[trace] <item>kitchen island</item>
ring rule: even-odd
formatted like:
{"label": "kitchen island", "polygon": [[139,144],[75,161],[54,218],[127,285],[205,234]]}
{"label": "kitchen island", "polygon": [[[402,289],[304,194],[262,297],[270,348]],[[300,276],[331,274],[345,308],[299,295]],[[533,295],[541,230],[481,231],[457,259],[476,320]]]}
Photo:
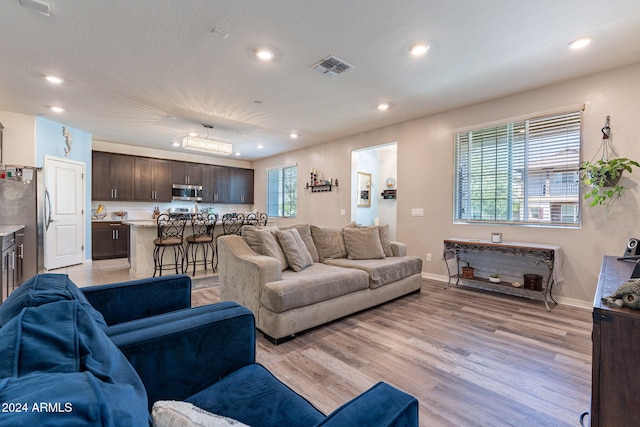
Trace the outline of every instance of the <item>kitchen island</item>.
{"label": "kitchen island", "polygon": [[[155,247],[153,242],[157,237],[157,225],[155,220],[150,219],[148,220],[131,220],[123,221],[123,224],[130,226],[130,246],[129,250],[130,264],[130,275],[135,278],[144,278],[153,276],[154,270],[154,259],[153,254]],[[167,264],[173,263],[173,251],[166,251],[165,256],[164,263]],[[184,233],[185,238],[193,233],[189,222],[187,223]],[[216,224],[215,230],[216,234],[221,234],[222,228],[220,224]],[[163,275],[171,274],[175,274],[175,270],[164,269]],[[201,270],[205,267],[201,264],[196,266],[196,270]]]}

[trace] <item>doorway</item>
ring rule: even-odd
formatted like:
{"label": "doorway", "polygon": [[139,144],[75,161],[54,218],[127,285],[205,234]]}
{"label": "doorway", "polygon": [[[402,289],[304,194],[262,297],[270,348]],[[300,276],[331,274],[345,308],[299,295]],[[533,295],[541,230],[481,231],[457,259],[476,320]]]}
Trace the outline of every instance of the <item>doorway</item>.
{"label": "doorway", "polygon": [[44,163],[45,190],[44,227],[44,268],[49,270],[82,263],[84,256],[84,224],[85,164],[68,160],[45,156]]}
{"label": "doorway", "polygon": [[392,240],[396,238],[396,200],[382,197],[383,190],[396,190],[397,168],[397,141],[352,151],[351,162],[351,220],[362,225],[389,225],[389,232]]}

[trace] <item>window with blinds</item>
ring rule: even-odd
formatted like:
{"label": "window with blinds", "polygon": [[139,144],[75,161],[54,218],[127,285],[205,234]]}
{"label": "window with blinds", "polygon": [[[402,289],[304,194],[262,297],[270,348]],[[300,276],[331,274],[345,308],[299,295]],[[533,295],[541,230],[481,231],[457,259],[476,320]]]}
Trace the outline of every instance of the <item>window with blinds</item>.
{"label": "window with blinds", "polygon": [[271,217],[296,217],[297,213],[297,166],[292,166],[288,167],[280,167],[267,170],[267,214]]}
{"label": "window with blinds", "polygon": [[455,133],[454,222],[508,223],[534,225],[580,226],[578,169],[580,165],[581,129],[581,110],[533,118],[488,128]]}

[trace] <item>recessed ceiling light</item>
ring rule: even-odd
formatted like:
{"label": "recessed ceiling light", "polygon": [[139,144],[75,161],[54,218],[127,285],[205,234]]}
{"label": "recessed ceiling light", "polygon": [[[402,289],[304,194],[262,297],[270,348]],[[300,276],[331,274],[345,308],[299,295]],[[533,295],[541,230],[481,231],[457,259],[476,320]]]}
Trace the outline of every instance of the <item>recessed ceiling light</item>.
{"label": "recessed ceiling light", "polygon": [[65,109],[61,107],[57,106],[53,106],[49,108],[51,109],[50,110],[56,113],[61,113],[65,112]]}
{"label": "recessed ceiling light", "polygon": [[172,146],[177,147],[179,147],[181,144],[178,142],[172,142]]}
{"label": "recessed ceiling light", "polygon": [[290,134],[290,138],[294,139],[298,138],[298,134],[295,132],[291,132]]}
{"label": "recessed ceiling light", "polygon": [[239,156],[242,154],[239,152],[235,152],[235,156]]}
{"label": "recessed ceiling light", "polygon": [[53,84],[61,84],[65,81],[63,79],[57,76],[52,75],[48,75],[44,77],[47,81]]}
{"label": "recessed ceiling light", "polygon": [[273,59],[274,57],[274,53],[272,50],[265,48],[260,48],[255,51],[255,54],[258,58],[259,59],[263,61],[269,61]]}
{"label": "recessed ceiling light", "polygon": [[378,103],[377,109],[380,111],[385,111],[389,109],[390,107],[391,106],[387,103],[380,103],[379,105]]}
{"label": "recessed ceiling light", "polygon": [[581,37],[574,40],[569,43],[569,47],[572,49],[580,49],[585,47],[589,45],[592,41],[592,37],[590,36],[583,36],[585,37]]}
{"label": "recessed ceiling light", "polygon": [[417,43],[412,45],[409,49],[409,53],[414,56],[419,56],[423,55],[428,51],[430,47],[428,44],[421,43]]}
{"label": "recessed ceiling light", "polygon": [[256,147],[259,149],[263,149],[265,147],[261,144],[258,144]]}

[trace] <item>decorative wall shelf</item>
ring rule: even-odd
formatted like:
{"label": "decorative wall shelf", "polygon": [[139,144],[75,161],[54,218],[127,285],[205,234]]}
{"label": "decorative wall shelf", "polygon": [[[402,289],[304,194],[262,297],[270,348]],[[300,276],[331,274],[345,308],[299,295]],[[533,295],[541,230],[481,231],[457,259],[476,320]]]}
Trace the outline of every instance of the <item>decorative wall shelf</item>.
{"label": "decorative wall shelf", "polygon": [[321,192],[328,192],[332,191],[332,185],[330,184],[325,184],[321,185],[313,185],[306,187],[311,190],[312,193]]}
{"label": "decorative wall shelf", "polygon": [[397,199],[397,190],[395,189],[391,189],[389,190],[384,190],[381,194],[381,195],[383,198],[384,199]]}

